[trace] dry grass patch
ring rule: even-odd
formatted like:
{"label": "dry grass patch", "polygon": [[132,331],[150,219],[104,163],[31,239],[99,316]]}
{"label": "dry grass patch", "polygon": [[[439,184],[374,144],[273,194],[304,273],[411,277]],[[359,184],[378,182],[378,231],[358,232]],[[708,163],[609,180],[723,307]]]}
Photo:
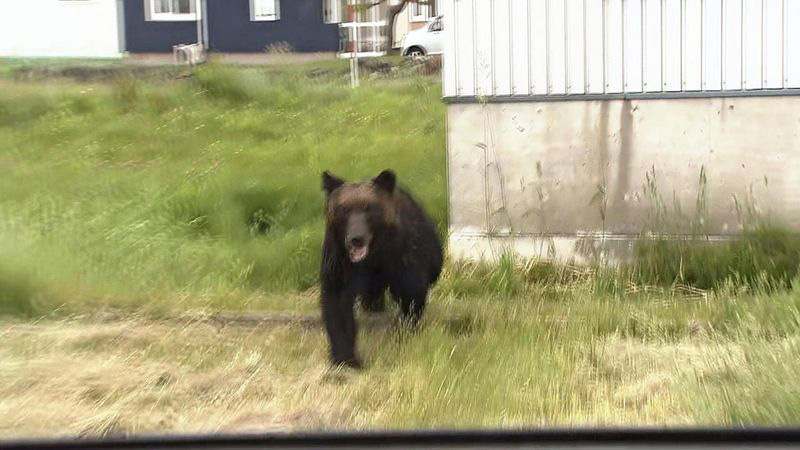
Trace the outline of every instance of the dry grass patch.
{"label": "dry grass patch", "polygon": [[[701,335],[625,337],[622,329],[586,338],[602,317],[591,307],[574,302],[549,309],[527,305],[533,299],[511,298],[505,303],[472,304],[472,313],[456,312],[448,299],[437,298],[420,332],[407,333],[388,315],[362,319],[361,349],[370,366],[361,372],[331,370],[326,366],[326,338],[314,316],[225,317],[100,320],[78,319],[4,322],[0,327],[0,437],[119,434],[344,429],[606,425],[690,425],[793,424],[800,418],[800,392],[793,383],[800,366],[800,342],[796,334],[779,337],[725,336],[709,332]],[[565,315],[567,310],[580,321],[547,320]],[[651,320],[667,321],[655,311]]]}

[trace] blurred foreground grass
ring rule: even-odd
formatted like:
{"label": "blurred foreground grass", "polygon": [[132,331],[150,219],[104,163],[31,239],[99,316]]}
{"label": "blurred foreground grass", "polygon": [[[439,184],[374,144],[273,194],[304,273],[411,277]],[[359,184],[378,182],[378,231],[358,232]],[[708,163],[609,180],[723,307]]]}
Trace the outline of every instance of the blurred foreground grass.
{"label": "blurred foreground grass", "polygon": [[[36,322],[8,320],[0,324],[0,437],[71,435],[89,436],[146,433],[263,431],[279,430],[565,426],[596,426],[797,425],[800,421],[800,393],[795,378],[800,366],[800,292],[797,288],[780,294],[738,294],[724,291],[701,298],[666,292],[620,296],[597,295],[590,284],[578,281],[561,287],[528,285],[512,294],[486,291],[467,295],[437,290],[419,333],[410,334],[395,324],[393,311],[378,317],[360,317],[360,349],[368,365],[360,372],[330,370],[327,365],[325,335],[314,314],[258,318],[179,317],[161,320],[136,316],[117,318],[77,317]],[[314,310],[316,296],[294,297],[299,309]]]}

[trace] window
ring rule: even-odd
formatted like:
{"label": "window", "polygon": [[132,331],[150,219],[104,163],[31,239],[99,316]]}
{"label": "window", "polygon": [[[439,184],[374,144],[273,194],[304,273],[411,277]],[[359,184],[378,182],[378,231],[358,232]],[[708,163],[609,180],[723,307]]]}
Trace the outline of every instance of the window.
{"label": "window", "polygon": [[380,22],[384,22],[387,9],[386,2],[374,0],[323,0],[323,18],[326,23]]}
{"label": "window", "polygon": [[435,32],[442,31],[443,27],[442,26],[441,18],[431,23],[429,27],[429,31],[431,32]]}
{"label": "window", "polygon": [[153,21],[194,21],[198,20],[197,7],[197,0],[144,0],[145,6],[146,20]]}
{"label": "window", "polygon": [[323,19],[324,23],[338,23],[342,22],[343,0],[323,0]]}
{"label": "window", "polygon": [[421,4],[418,2],[414,2],[409,4],[410,10],[410,20],[413,22],[423,22],[427,20],[430,16],[430,6],[426,4]]}
{"label": "window", "polygon": [[386,2],[379,2],[376,4],[369,4],[368,2],[369,7],[365,8],[361,8],[358,13],[358,22],[384,22],[387,8]]}
{"label": "window", "polygon": [[250,9],[251,21],[274,21],[279,20],[280,16],[279,0],[250,0]]}

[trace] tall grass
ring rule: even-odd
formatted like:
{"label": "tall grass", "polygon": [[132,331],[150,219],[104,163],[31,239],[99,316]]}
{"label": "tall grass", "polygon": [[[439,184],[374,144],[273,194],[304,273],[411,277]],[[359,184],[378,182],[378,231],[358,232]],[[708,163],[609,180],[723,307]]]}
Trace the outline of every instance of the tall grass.
{"label": "tall grass", "polygon": [[[401,183],[409,187],[429,210],[444,237],[446,229],[444,114],[438,81],[432,77],[384,75],[366,79],[361,89],[349,89],[346,63],[330,62],[280,67],[232,67],[209,65],[190,71],[165,69],[140,72],[121,66],[46,72],[44,79],[28,66],[24,80],[13,73],[0,79],[0,166],[6,175],[0,178],[0,235],[6,262],[0,269],[0,289],[3,313],[26,314],[118,307],[164,311],[172,309],[271,309],[277,296],[315,287],[323,226],[319,173],[327,169],[350,179],[367,178],[387,167],[398,171]],[[680,241],[642,240],[633,263],[615,270],[598,267],[575,268],[517,261],[509,255],[493,266],[450,262],[439,289],[454,296],[513,296],[534,289],[563,293],[576,286],[597,293],[624,294],[643,285],[668,289],[685,285],[702,289],[753,288],[788,288],[800,268],[800,241],[796,235],[775,229],[753,228],[740,239],[721,245],[698,244],[698,239]],[[666,209],[659,208],[652,221],[669,219]],[[705,198],[698,197],[698,211],[705,208]]]}
{"label": "tall grass", "polygon": [[641,283],[660,285],[682,284],[704,289],[715,289],[727,283],[753,288],[770,290],[788,288],[800,272],[800,235],[784,229],[759,227],[745,232],[739,237],[723,243],[710,243],[699,238],[670,240],[664,239],[643,240],[637,245],[634,264],[628,269],[633,277]]}
{"label": "tall grass", "polygon": [[[321,67],[253,68],[202,67],[185,77],[136,77],[126,74],[99,82],[0,80],[0,166],[5,174],[0,179],[0,240],[16,244],[3,250],[6,262],[23,257],[32,264],[16,271],[36,270],[36,283],[24,282],[28,275],[0,275],[1,291],[16,292],[2,299],[3,303],[24,305],[32,295],[44,295],[37,303],[39,312],[118,306],[170,308],[179,300],[187,308],[219,307],[235,291],[245,297],[310,289],[316,282],[323,225],[320,173],[327,169],[352,180],[370,177],[387,167],[397,170],[400,182],[412,189],[444,231],[445,215],[443,110],[438,83],[432,78],[389,79],[366,83],[356,92],[347,87],[346,66],[334,61]],[[255,300],[253,308],[270,307]],[[22,306],[2,308],[14,312]]]}
{"label": "tall grass", "polygon": [[623,268],[622,273],[639,283],[672,286],[679,284],[702,289],[716,289],[723,285],[733,285],[749,288],[769,290],[787,288],[800,272],[800,234],[783,227],[771,217],[760,212],[751,186],[745,199],[733,198],[742,233],[722,242],[709,242],[709,215],[708,180],[705,168],[700,167],[694,211],[690,215],[676,199],[669,207],[658,190],[656,169],[652,168],[646,175],[644,190],[650,205],[641,237],[637,243],[632,261]]}

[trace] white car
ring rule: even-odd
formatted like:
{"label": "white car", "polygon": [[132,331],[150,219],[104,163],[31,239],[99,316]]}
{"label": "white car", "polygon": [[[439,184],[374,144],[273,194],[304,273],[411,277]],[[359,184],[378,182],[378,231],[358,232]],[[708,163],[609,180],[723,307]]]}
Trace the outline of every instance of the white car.
{"label": "white car", "polygon": [[443,50],[442,41],[442,16],[438,16],[429,20],[424,27],[412,31],[406,34],[402,42],[402,55],[414,58],[429,55],[441,54]]}

